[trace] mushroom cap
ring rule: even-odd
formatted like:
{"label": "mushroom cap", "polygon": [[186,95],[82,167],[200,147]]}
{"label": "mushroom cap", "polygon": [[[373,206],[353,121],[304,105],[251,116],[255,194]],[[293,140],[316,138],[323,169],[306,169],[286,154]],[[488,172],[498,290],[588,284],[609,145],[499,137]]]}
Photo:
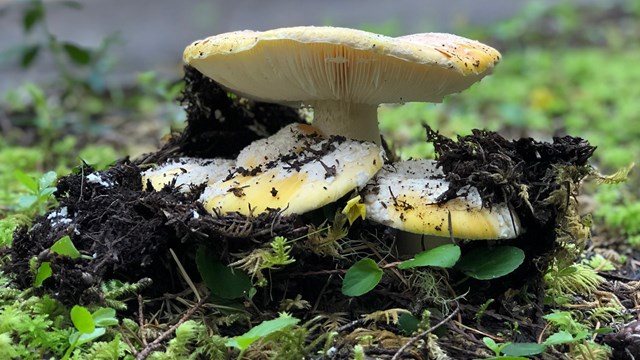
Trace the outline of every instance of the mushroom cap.
{"label": "mushroom cap", "polygon": [[[288,152],[280,151],[278,156],[249,169],[240,168],[228,178],[214,183],[210,182],[200,199],[208,211],[218,211],[222,213],[233,212],[249,215],[263,212],[269,208],[280,208],[284,214],[301,214],[321,207],[338,199],[357,187],[363,187],[383,165],[383,150],[373,143],[350,140],[340,137],[322,138],[317,131],[300,130],[299,127],[309,127],[309,125],[291,124],[272,136],[281,146],[289,136]],[[260,140],[251,144],[242,153],[262,154],[264,141]],[[253,163],[255,159],[245,156],[244,163]]]}
{"label": "mushroom cap", "polygon": [[488,74],[499,61],[501,56],[498,51],[479,42],[450,34],[430,33],[409,35],[395,38],[349,28],[304,26],[271,30],[262,32],[248,30],[225,33],[194,42],[184,50],[183,61],[232,91],[254,99],[270,102],[282,102],[297,105],[329,100],[368,104],[397,103],[416,101],[440,102],[445,95],[462,91]]}
{"label": "mushroom cap", "polygon": [[212,181],[223,179],[227,176],[235,164],[235,160],[223,159],[206,159],[185,157],[169,161],[159,166],[147,170],[142,173],[143,190],[149,181],[155,190],[159,190],[170,183],[175,180],[175,186],[180,188],[182,192],[189,192],[189,185],[197,186]]}
{"label": "mushroom cap", "polygon": [[236,162],[237,167],[242,167],[246,169],[254,168],[263,164],[271,162],[281,157],[286,154],[296,154],[302,151],[310,137],[315,135],[321,137],[322,135],[316,127],[307,124],[297,123],[287,126],[269,137],[256,140],[251,144],[242,150],[237,157]]}
{"label": "mushroom cap", "polygon": [[437,203],[436,199],[449,188],[441,169],[437,168],[437,162],[430,160],[408,160],[385,166],[363,190],[368,219],[411,233],[449,237],[449,224],[451,228],[451,236],[463,239],[508,239],[515,238],[522,232],[519,219],[506,204],[497,204],[490,209],[483,207],[480,195],[475,187],[465,187],[458,192],[459,197],[443,203]]}

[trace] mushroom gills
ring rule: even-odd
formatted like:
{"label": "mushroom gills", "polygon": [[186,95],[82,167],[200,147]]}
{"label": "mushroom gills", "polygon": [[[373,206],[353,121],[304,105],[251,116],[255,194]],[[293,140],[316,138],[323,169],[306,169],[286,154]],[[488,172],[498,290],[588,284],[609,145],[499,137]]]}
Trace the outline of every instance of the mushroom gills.
{"label": "mushroom gills", "polygon": [[301,26],[263,31],[238,31],[221,34],[197,41],[186,47],[183,54],[184,61],[229,90],[255,100],[293,105],[314,107],[314,123],[325,135],[337,135],[381,144],[377,118],[377,107],[383,103],[400,103],[416,101],[441,102],[444,96],[462,91],[489,74],[502,57],[498,51],[479,42],[450,34],[430,33],[408,35],[395,38],[353,29],[323,26]]}

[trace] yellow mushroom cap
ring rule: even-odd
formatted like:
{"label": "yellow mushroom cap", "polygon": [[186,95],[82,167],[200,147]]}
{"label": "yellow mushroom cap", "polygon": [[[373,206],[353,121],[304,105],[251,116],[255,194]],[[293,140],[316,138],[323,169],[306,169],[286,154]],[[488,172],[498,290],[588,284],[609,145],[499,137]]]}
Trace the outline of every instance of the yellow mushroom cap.
{"label": "yellow mushroom cap", "polygon": [[340,135],[352,138],[380,143],[376,108],[383,103],[400,103],[417,101],[440,102],[446,95],[462,91],[487,75],[500,60],[500,52],[479,42],[453,35],[433,33],[409,35],[395,38],[349,28],[301,26],[260,32],[248,30],[225,33],[194,42],[186,48],[183,54],[183,61],[231,91],[256,100],[289,104],[293,106],[309,105],[314,108],[314,125],[327,135]]}
{"label": "yellow mushroom cap", "polygon": [[[290,136],[290,151],[286,153],[282,152],[278,158],[260,164],[256,167],[235,172],[232,177],[208,185],[201,197],[201,201],[208,210],[224,213],[233,212],[249,215],[263,212],[268,208],[281,208],[284,214],[301,214],[321,207],[338,199],[357,187],[363,187],[381,167],[383,162],[382,149],[373,143],[363,142],[334,137],[321,139],[315,131],[305,134],[291,129],[298,124],[291,124],[272,136],[280,138],[281,143],[286,136]],[[263,142],[257,141],[242,152],[261,153]],[[306,143],[304,147],[299,146],[301,141]]]}
{"label": "yellow mushroom cap", "polygon": [[437,163],[431,160],[408,160],[385,166],[363,190],[368,219],[411,233],[448,237],[451,227],[451,236],[463,239],[509,239],[517,237],[522,231],[518,217],[506,204],[498,204],[489,209],[482,206],[482,201],[477,189],[467,186],[458,192],[459,197],[443,203],[437,203],[436,199],[449,188],[441,169],[436,167]]}
{"label": "yellow mushroom cap", "polygon": [[374,104],[419,101],[440,102],[445,95],[461,91],[488,74],[500,59],[500,53],[487,45],[455,35],[435,33],[409,35],[395,38],[349,28],[302,26],[276,29],[262,32],[248,30],[225,33],[194,42],[185,49],[183,56],[184,61],[225,87],[249,97],[263,101],[313,104],[317,100],[336,100],[367,104]]}
{"label": "yellow mushroom cap", "polygon": [[310,125],[306,124],[296,123],[287,126],[282,130],[266,138],[260,139],[255,141],[240,152],[236,160],[236,166],[248,169],[276,160],[286,154],[296,154],[302,151],[310,136],[316,135],[320,137],[322,136],[318,129]]}
{"label": "yellow mushroom cap", "polygon": [[200,185],[208,182],[212,180],[217,181],[228,176],[235,164],[235,160],[221,159],[210,159],[190,158],[186,157],[169,161],[161,165],[145,171],[142,174],[142,178],[143,188],[146,188],[148,180],[155,190],[159,190],[168,184],[175,180],[175,186],[180,188],[183,193],[189,191],[189,185]]}

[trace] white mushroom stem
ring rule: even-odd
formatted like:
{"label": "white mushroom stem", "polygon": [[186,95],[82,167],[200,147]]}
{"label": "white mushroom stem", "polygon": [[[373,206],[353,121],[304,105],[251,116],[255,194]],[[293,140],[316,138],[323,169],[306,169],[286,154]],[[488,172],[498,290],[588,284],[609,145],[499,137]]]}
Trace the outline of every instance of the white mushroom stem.
{"label": "white mushroom stem", "polygon": [[377,117],[377,105],[357,103],[335,100],[326,100],[324,101],[316,101],[311,104],[314,110],[314,114],[313,125],[319,129],[326,135],[340,135],[350,139],[369,141],[379,145],[381,143]]}

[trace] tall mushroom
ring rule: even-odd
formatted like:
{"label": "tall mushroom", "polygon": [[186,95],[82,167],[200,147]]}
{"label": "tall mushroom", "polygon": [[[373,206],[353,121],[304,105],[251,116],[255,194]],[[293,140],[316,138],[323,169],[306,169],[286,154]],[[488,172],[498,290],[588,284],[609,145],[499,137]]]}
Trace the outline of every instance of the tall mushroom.
{"label": "tall mushroom", "polygon": [[194,42],[185,49],[183,56],[184,61],[228,89],[240,94],[260,101],[284,103],[297,106],[305,105],[314,107],[313,124],[327,135],[340,135],[350,138],[380,143],[377,116],[377,105],[384,103],[400,103],[417,101],[440,102],[445,95],[462,91],[488,74],[500,59],[500,52],[479,42],[453,35],[437,33],[416,34],[395,38],[349,28],[307,26],[276,29],[262,32],[248,30],[225,33]]}

